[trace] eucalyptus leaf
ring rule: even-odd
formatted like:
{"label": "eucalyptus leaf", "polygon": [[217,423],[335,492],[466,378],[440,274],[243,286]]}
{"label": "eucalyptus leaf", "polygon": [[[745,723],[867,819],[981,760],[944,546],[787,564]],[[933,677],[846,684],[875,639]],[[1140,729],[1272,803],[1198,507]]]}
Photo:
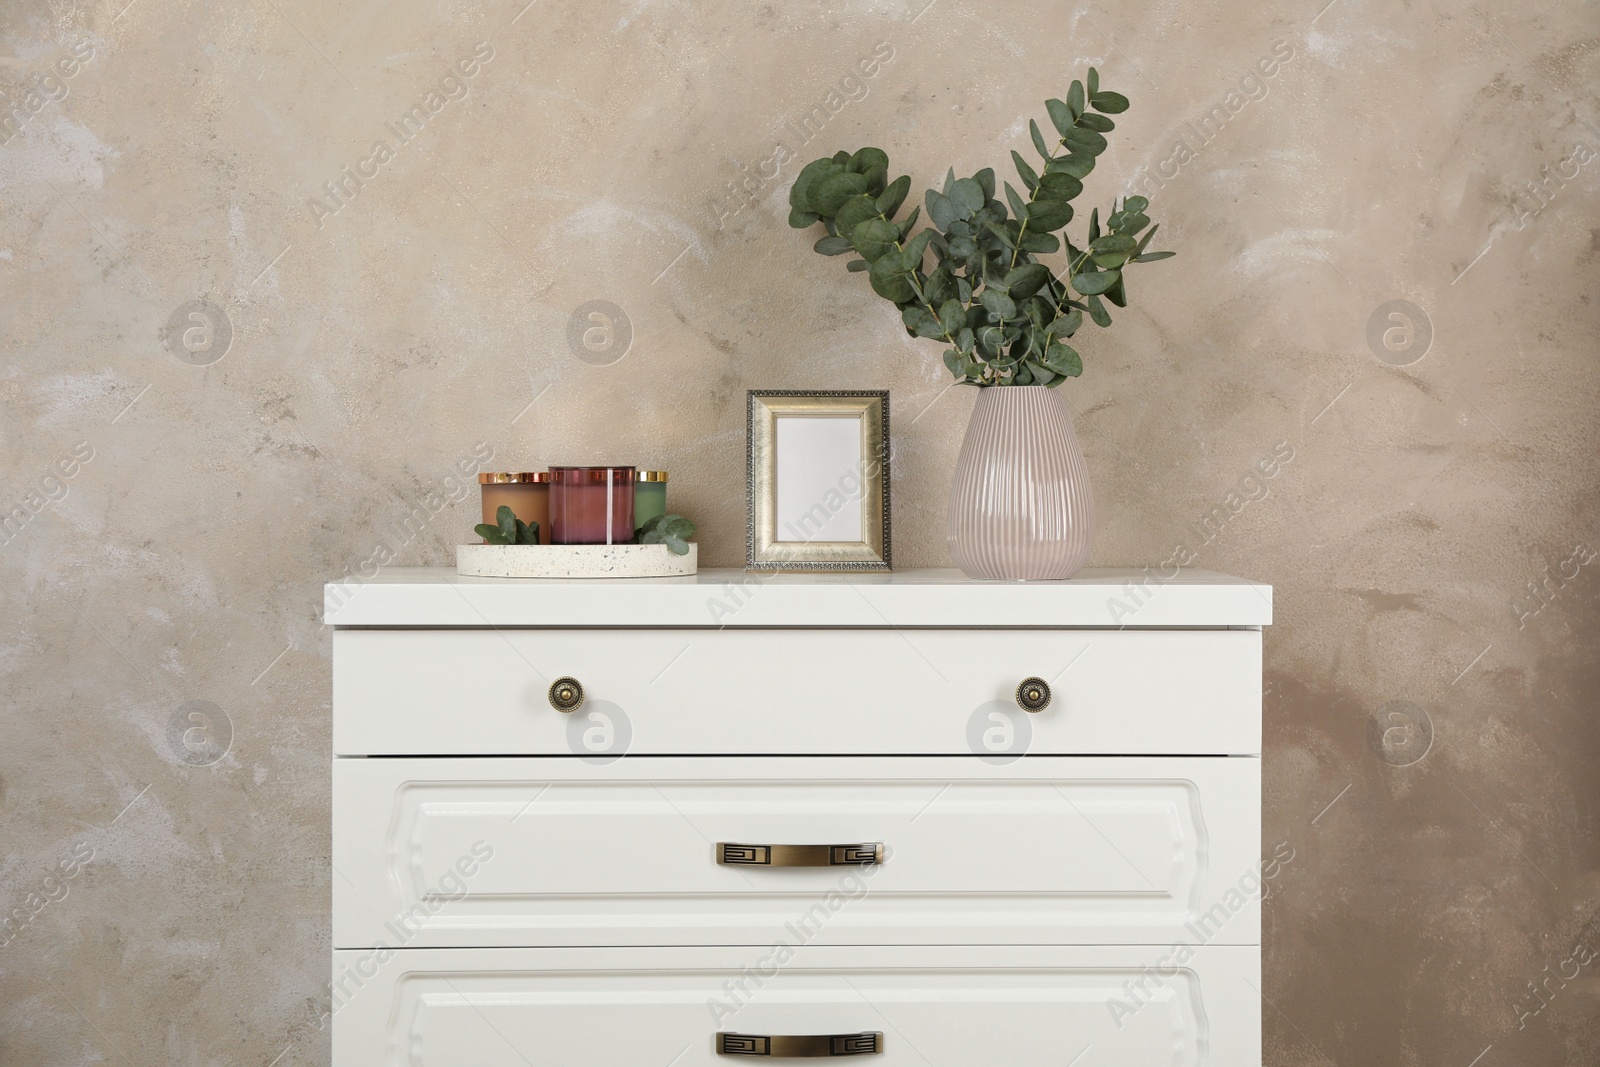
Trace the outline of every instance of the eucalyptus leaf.
{"label": "eucalyptus leaf", "polygon": [[1066,103],[1058,99],[1051,99],[1046,101],[1046,105],[1051,121],[1060,135],[1064,137],[1073,126],[1074,116]]}
{"label": "eucalyptus leaf", "polygon": [[1031,194],[1040,182],[1039,176],[1020,154],[1013,150],[1012,154],[1014,165],[1020,178]]}
{"label": "eucalyptus leaf", "polygon": [[939,307],[939,319],[945,333],[953,337],[964,328],[965,320],[965,310],[959,301],[952,299],[948,299]]}
{"label": "eucalyptus leaf", "polygon": [[1159,228],[1159,224],[1151,227],[1138,242],[1134,250],[1135,257],[1143,252]]}
{"label": "eucalyptus leaf", "polygon": [[1070,154],[1065,156],[1056,157],[1046,167],[1046,174],[1059,173],[1068,174],[1081,180],[1087,176],[1094,168],[1095,164],[1094,156]]}
{"label": "eucalyptus leaf", "polygon": [[1016,304],[1008,295],[992,288],[986,288],[980,297],[980,301],[983,305],[996,319],[1001,320],[1009,319],[1016,315]]}
{"label": "eucalyptus leaf", "polygon": [[875,260],[869,271],[869,279],[873,289],[881,296],[897,304],[903,303],[913,298],[915,291],[909,279],[909,272],[904,268],[899,252],[890,252]]}
{"label": "eucalyptus leaf", "polygon": [[1066,201],[1050,200],[1037,200],[1027,207],[1027,221],[1031,230],[1052,231],[1068,224],[1073,216],[1073,208]]}
{"label": "eucalyptus leaf", "polygon": [[1078,292],[1086,296],[1093,296],[1104,293],[1114,285],[1120,277],[1120,272],[1114,271],[1095,271],[1079,273],[1072,278],[1072,285]]}
{"label": "eucalyptus leaf", "polygon": [[1177,253],[1170,251],[1159,251],[1155,252],[1149,252],[1133,257],[1132,262],[1153,262],[1173,257]]}
{"label": "eucalyptus leaf", "polygon": [[1017,244],[1023,251],[1041,254],[1049,254],[1057,252],[1060,248],[1060,240],[1055,234],[1046,232],[1036,232],[1030,231],[1022,235]]}
{"label": "eucalyptus leaf", "polygon": [[996,190],[996,177],[993,168],[983,168],[973,176],[982,191],[986,200],[993,198]]}
{"label": "eucalyptus leaf", "polygon": [[1030,119],[1029,125],[1031,138],[1036,149],[1043,159],[1048,160],[1053,153],[1048,143],[1043,136],[1036,120]]}
{"label": "eucalyptus leaf", "polygon": [[808,197],[811,186],[821,175],[831,173],[839,168],[828,159],[822,158],[811,162],[802,169],[790,190],[789,201],[791,208],[802,211],[812,210]]}
{"label": "eucalyptus leaf", "polygon": [[846,264],[847,270],[851,272],[861,272],[869,270],[870,266],[870,262],[864,259],[857,259],[851,261]]}
{"label": "eucalyptus leaf", "polygon": [[1042,263],[1030,263],[1018,267],[1008,272],[1003,281],[1012,300],[1025,299],[1034,295],[1049,280],[1050,272]]}
{"label": "eucalyptus leaf", "polygon": [[891,220],[903,204],[909,192],[911,181],[910,175],[903,175],[889,185],[883,193],[877,198],[876,205],[880,213]]}
{"label": "eucalyptus leaf", "polygon": [[982,187],[974,178],[962,178],[955,183],[952,198],[958,204],[966,208],[968,214],[976,212],[982,208],[987,198]]}
{"label": "eucalyptus leaf", "polygon": [[1126,111],[1130,105],[1126,97],[1115,92],[1104,91],[1093,94],[1090,100],[1091,105],[1098,111],[1108,114],[1118,114]]}
{"label": "eucalyptus leaf", "polygon": [[1111,326],[1111,316],[1098,296],[1088,296],[1087,303],[1091,320],[1099,327],[1104,328]]}
{"label": "eucalyptus leaf", "polygon": [[1104,295],[1106,300],[1120,308],[1125,308],[1127,304],[1126,291],[1125,287],[1126,281],[1125,275],[1119,273],[1117,281]]}
{"label": "eucalyptus leaf", "polygon": [[1099,75],[1097,69],[1091,66],[1088,70],[1086,79],[1087,91],[1091,97],[1099,91]]}
{"label": "eucalyptus leaf", "polygon": [[929,216],[934,225],[943,230],[948,230],[953,222],[959,217],[958,208],[950,199],[931,189],[927,191],[925,199]]}
{"label": "eucalyptus leaf", "polygon": [[1132,237],[1115,233],[1111,233],[1100,237],[1091,241],[1090,248],[1096,252],[1132,252],[1136,247],[1136,242]]}
{"label": "eucalyptus leaf", "polygon": [[851,239],[841,236],[825,236],[817,241],[814,246],[814,251],[830,256],[842,254],[853,250]]}
{"label": "eucalyptus leaf", "polygon": [[889,161],[886,153],[880,149],[873,147],[865,147],[860,149],[851,156],[847,165],[849,170],[864,174],[879,167],[887,169]]}
{"label": "eucalyptus leaf", "polygon": [[939,319],[920,305],[914,304],[907,307],[902,314],[903,321],[909,331],[914,335],[931,338],[941,338],[945,336],[945,331]]}
{"label": "eucalyptus leaf", "polygon": [[1076,377],[1082,373],[1082,364],[1080,354],[1070,346],[1057,343],[1049,345],[1043,364],[1055,373],[1064,377]]}
{"label": "eucalyptus leaf", "polygon": [[1071,113],[1074,122],[1082,115],[1085,109],[1085,94],[1083,85],[1079,81],[1074,81],[1071,86],[1067,98],[1067,106]]}
{"label": "eucalyptus leaf", "polygon": [[873,197],[880,195],[887,189],[887,166],[877,166],[865,172],[865,176],[867,180],[867,193]]}
{"label": "eucalyptus leaf", "polygon": [[903,254],[905,262],[909,268],[915,269],[921,265],[929,244],[936,232],[930,229],[919,232],[905,245]]}
{"label": "eucalyptus leaf", "polygon": [[1053,337],[1071,337],[1081,326],[1083,316],[1082,311],[1074,308],[1065,315],[1052,321],[1046,329],[1047,335]]}
{"label": "eucalyptus leaf", "polygon": [[1109,144],[1103,135],[1092,130],[1081,127],[1075,127],[1065,135],[1064,139],[1071,149],[1093,155],[1097,155],[1105,151]]}
{"label": "eucalyptus leaf", "polygon": [[866,193],[868,185],[865,175],[850,172],[836,174],[822,181],[810,198],[810,202],[812,209],[823,215],[834,215],[843,204],[852,197]]}
{"label": "eucalyptus leaf", "polygon": [[865,221],[881,217],[874,198],[868,195],[860,195],[851,198],[841,206],[834,221],[840,235],[849,235],[856,226]]}
{"label": "eucalyptus leaf", "polygon": [[1081,180],[1067,173],[1058,172],[1046,175],[1041,179],[1039,196],[1051,199],[1072,200],[1082,193],[1083,187]]}
{"label": "eucalyptus leaf", "polygon": [[913,208],[906,220],[898,224],[899,229],[902,239],[914,227],[921,212],[921,206]]}
{"label": "eucalyptus leaf", "polygon": [[1015,216],[1020,218],[1025,214],[1026,206],[1024,202],[1020,196],[1009,183],[1005,183],[1004,188],[1005,194]]}
{"label": "eucalyptus leaf", "polygon": [[1015,239],[1008,229],[1003,226],[994,223],[986,222],[984,225],[986,230],[997,238],[1004,247],[1009,250],[1015,249],[1016,245]]}
{"label": "eucalyptus leaf", "polygon": [[849,240],[864,259],[873,263],[886,254],[895,250],[899,242],[900,235],[897,226],[881,218],[874,218],[861,223],[851,231]]}

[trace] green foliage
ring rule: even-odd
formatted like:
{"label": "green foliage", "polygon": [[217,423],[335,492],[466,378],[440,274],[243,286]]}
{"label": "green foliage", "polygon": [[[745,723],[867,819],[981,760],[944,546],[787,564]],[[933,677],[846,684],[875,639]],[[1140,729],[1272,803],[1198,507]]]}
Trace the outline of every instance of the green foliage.
{"label": "green foliage", "polygon": [[516,517],[509,506],[501,505],[496,512],[497,525],[478,524],[474,531],[490,545],[540,545],[540,528],[537,522],[526,524]]}
{"label": "green foliage", "polygon": [[695,535],[696,527],[692,521],[683,516],[675,514],[668,514],[651,518],[636,531],[639,544],[664,544],[673,554],[686,555],[688,551],[687,539]]}
{"label": "green foliage", "polygon": [[[913,234],[920,208],[896,221],[911,188],[909,175],[888,182],[888,156],[875,147],[815,160],[802,169],[790,190],[790,226],[803,229],[821,222],[826,232],[814,249],[828,256],[855,253],[846,268],[867,274],[872,290],[897,306],[908,334],[944,342],[944,363],[960,381],[979,386],[1040,384],[1053,387],[1083,371],[1080,356],[1067,342],[1087,318],[1101,329],[1112,324],[1105,303],[1126,307],[1126,265],[1167,259],[1175,253],[1145,250],[1157,228],[1145,213],[1150,202],[1140,195],[1114,202],[1102,228],[1098,209],[1091,212],[1085,243],[1080,247],[1063,231],[1074,219],[1073,205],[1115,125],[1110,116],[1128,110],[1127,98],[1100,88],[1098,72],[1090,67],[1085,83],[1074,80],[1064,100],[1050,99],[1045,106],[1056,137],[1046,137],[1037,121],[1029,122],[1030,139],[1042,162],[1035,166],[1014,150],[1011,155],[1022,191],[1002,182],[1004,201],[996,199],[996,176],[990,168],[959,180],[951,170],[939,189],[927,189],[923,205],[933,226]],[[1065,250],[1065,265],[1054,269],[1036,258]]]}

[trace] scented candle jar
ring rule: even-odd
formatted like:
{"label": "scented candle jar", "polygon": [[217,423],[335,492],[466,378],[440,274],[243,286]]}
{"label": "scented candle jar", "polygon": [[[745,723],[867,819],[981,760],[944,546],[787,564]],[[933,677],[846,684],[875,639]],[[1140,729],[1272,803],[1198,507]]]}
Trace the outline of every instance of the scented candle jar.
{"label": "scented candle jar", "polygon": [[550,467],[550,496],[551,544],[622,544],[631,542],[635,535],[634,516],[636,468],[624,467]]}
{"label": "scented candle jar", "polygon": [[635,501],[634,522],[636,530],[653,518],[666,514],[666,499],[668,472],[660,471],[642,470],[637,472],[637,479],[635,489]]}
{"label": "scented candle jar", "polygon": [[496,526],[499,506],[509,506],[516,517],[526,524],[538,523],[540,544],[550,544],[550,473],[542,471],[536,472],[482,472],[478,475],[482,505],[482,523]]}

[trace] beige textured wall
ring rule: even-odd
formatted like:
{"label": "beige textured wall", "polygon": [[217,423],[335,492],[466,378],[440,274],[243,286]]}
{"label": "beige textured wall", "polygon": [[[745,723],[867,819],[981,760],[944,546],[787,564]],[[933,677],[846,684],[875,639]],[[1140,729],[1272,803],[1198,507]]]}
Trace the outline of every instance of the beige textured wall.
{"label": "beige textured wall", "polygon": [[[946,387],[936,347],[901,336],[891,309],[783,223],[794,162],[744,196],[728,188],[762,172],[780,141],[802,158],[877,143],[922,187],[1027,146],[1026,121],[1090,62],[1134,101],[1089,187],[1092,199],[1147,185],[1175,260],[1140,270],[1118,326],[1083,342],[1087,373],[1068,387],[1097,483],[1100,565],[1156,565],[1186,544],[1205,567],[1273,582],[1279,619],[1267,637],[1266,843],[1295,849],[1265,904],[1268,1063],[1548,1065],[1600,1063],[1600,965],[1567,961],[1600,941],[1597,776],[1596,276],[1600,13],[1590,4],[1275,2],[1008,3],[908,0],[752,5],[725,0],[367,3],[12,0],[0,7],[0,79],[15,132],[0,148],[0,421],[5,511],[0,624],[0,905],[32,916],[0,950],[0,1063],[324,1064],[328,919],[328,636],[319,627],[320,583],[390,551],[402,563],[445,563],[476,505],[451,502],[457,463],[504,466],[617,457],[669,466],[677,507],[698,518],[709,563],[742,560],[742,395],[747,387],[892,388],[898,562],[940,566],[947,480],[973,394]],[[633,337],[619,362],[582,362],[567,343],[568,317],[590,299],[624,308]],[[324,191],[434,89],[438,111],[334,211]],[[201,298],[221,309],[232,331],[223,359],[189,355],[168,319]],[[173,739],[193,700],[232,741],[223,757]],[[823,134],[803,147],[783,122],[832,103]],[[1380,313],[1398,299],[1422,309],[1409,344]],[[873,51],[892,55],[871,78],[842,82]],[[477,55],[464,99],[446,74]],[[1192,127],[1216,104],[1226,119],[1203,138]]]}

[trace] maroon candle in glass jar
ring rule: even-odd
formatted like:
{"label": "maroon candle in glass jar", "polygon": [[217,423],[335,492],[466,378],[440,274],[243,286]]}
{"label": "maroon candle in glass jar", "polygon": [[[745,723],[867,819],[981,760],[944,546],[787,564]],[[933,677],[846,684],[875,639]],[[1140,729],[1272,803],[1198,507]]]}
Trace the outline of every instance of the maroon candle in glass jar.
{"label": "maroon candle in glass jar", "polygon": [[631,542],[634,537],[634,505],[636,468],[629,467],[551,467],[550,502],[551,544],[618,544]]}

